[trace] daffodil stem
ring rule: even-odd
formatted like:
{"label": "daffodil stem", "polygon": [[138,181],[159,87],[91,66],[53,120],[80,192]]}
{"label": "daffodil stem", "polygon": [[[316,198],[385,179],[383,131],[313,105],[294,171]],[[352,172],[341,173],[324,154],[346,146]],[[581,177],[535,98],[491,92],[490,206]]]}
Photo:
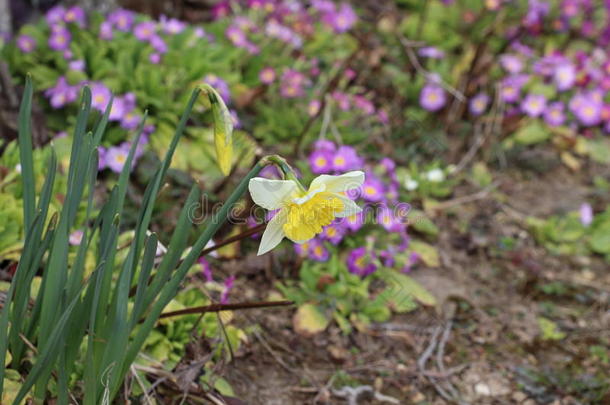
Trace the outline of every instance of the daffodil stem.
{"label": "daffodil stem", "polygon": [[194,244],[190,253],[185,257],[184,261],[189,269],[197,259],[207,244],[218,230],[225,222],[235,203],[240,199],[247,189],[250,180],[259,174],[264,167],[271,164],[279,164],[275,162],[282,162],[289,167],[284,159],[276,155],[264,157],[260,160],[254,166],[239,183],[233,192],[228,198],[222,207],[206,224],[205,229]]}
{"label": "daffodil stem", "polygon": [[[204,230],[193,245],[190,251],[179,264],[173,275],[164,288],[152,306],[146,318],[142,324],[141,329],[137,332],[132,341],[121,366],[122,372],[126,373],[129,366],[136,357],[154,324],[159,318],[164,308],[176,295],[182,282],[191,268],[200,256],[206,245],[225,222],[234,205],[247,189],[250,179],[259,174],[263,167],[269,163],[261,159],[241,181],[222,207],[207,223]],[[111,388],[111,395],[115,394],[120,385],[116,385]]]}
{"label": "daffodil stem", "polygon": [[291,180],[295,182],[299,187],[302,191],[306,191],[305,187],[299,181],[293,168],[289,165],[285,159],[278,155],[269,155],[262,158],[261,160],[265,165],[269,164],[273,164],[277,166],[281,171],[284,175],[285,179]]}

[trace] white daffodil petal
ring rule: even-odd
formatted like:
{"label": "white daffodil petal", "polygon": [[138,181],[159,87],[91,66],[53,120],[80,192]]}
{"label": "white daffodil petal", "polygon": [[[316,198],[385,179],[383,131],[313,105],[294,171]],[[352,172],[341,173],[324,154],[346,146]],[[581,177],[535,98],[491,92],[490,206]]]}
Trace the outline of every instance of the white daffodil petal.
{"label": "white daffodil petal", "polygon": [[281,242],[285,235],[283,228],[283,226],[286,222],[287,216],[287,212],[284,210],[280,210],[268,223],[264,232],[262,236],[257,255],[261,255],[273,249]]}
{"label": "white daffodil petal", "polygon": [[313,180],[310,186],[310,190],[320,188],[323,184],[325,187],[325,191],[332,192],[343,192],[361,187],[364,181],[364,173],[361,171],[351,171],[344,174],[336,176],[330,175],[320,175]]}
{"label": "white daffodil petal", "polygon": [[274,210],[280,208],[285,200],[287,200],[298,188],[297,184],[293,181],[289,180],[274,180],[257,177],[249,180],[249,190],[253,200],[258,205],[269,210]]}
{"label": "white daffodil petal", "polygon": [[335,194],[335,196],[341,200],[344,206],[343,210],[339,213],[335,213],[335,216],[339,218],[348,217],[355,214],[360,213],[362,210],[354,201],[347,197],[341,194]]}

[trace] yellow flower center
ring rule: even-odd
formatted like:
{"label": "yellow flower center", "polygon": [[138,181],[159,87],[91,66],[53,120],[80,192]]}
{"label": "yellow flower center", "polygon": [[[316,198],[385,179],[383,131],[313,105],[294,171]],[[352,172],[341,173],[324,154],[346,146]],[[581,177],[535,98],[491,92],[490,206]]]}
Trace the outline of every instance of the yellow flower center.
{"label": "yellow flower center", "polygon": [[318,166],[322,167],[326,165],[326,159],[323,157],[319,157],[315,160],[315,164]]}
{"label": "yellow flower center", "polygon": [[312,239],[315,235],[321,233],[323,227],[330,224],[334,219],[337,213],[343,211],[344,205],[342,201],[332,193],[321,191],[302,204],[291,203],[284,209],[288,209],[287,221],[283,226],[283,230],[288,238],[294,241],[304,241]]}
{"label": "yellow flower center", "polygon": [[291,86],[290,86],[286,88],[285,93],[289,96],[293,96],[297,94],[297,89],[295,87]]}
{"label": "yellow flower center", "polygon": [[274,78],[274,73],[271,71],[265,71],[263,74],[263,78],[267,81],[272,81]]}
{"label": "yellow flower center", "polygon": [[588,117],[593,117],[594,113],[595,113],[593,108],[591,107],[585,107],[583,111],[583,114]]}
{"label": "yellow flower center", "polygon": [[366,194],[367,195],[371,196],[376,194],[377,192],[377,191],[374,187],[370,186],[366,186],[364,191]]}
{"label": "yellow flower center", "polygon": [[115,159],[117,162],[122,164],[125,163],[127,157],[125,155],[121,154],[120,154],[116,156]]}
{"label": "yellow flower center", "polygon": [[341,165],[345,164],[345,158],[341,156],[337,156],[334,161],[336,165],[342,166]]}
{"label": "yellow flower center", "polygon": [[358,257],[355,261],[356,266],[361,268],[365,267],[366,263],[366,257],[364,256]]}

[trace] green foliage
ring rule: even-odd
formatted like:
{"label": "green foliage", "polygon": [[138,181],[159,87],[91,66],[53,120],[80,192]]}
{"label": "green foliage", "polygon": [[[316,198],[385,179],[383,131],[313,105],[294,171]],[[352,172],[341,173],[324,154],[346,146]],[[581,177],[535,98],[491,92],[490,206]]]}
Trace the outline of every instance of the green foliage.
{"label": "green foliage", "polygon": [[538,317],[538,324],[541,330],[541,340],[561,340],[566,337],[566,333],[561,331],[558,327],[556,323],[546,318],[542,317]]}
{"label": "green foliage", "polygon": [[[99,14],[91,14],[89,26],[82,28],[75,24],[68,25],[71,35],[70,47],[71,59],[85,61],[85,70],[71,69],[66,57],[46,46],[52,27],[44,20],[23,27],[20,33],[33,37],[38,45],[32,53],[23,53],[13,42],[0,51],[17,81],[30,72],[37,88],[44,92],[54,87],[60,78],[65,77],[68,83],[75,86],[87,82],[104,84],[117,96],[130,93],[135,96],[136,107],[130,114],[138,117],[148,110],[148,124],[155,128],[149,147],[161,158],[166,153],[168,129],[177,126],[184,105],[191,90],[207,81],[221,80],[227,84],[230,95],[223,95],[228,106],[239,111],[239,117],[247,122],[255,139],[274,145],[281,151],[291,151],[292,146],[284,141],[296,142],[301,130],[312,114],[308,107],[310,102],[319,98],[320,89],[342,73],[339,64],[358,48],[357,41],[349,35],[335,33],[325,25],[316,25],[299,51],[300,57],[296,61],[291,47],[278,39],[268,37],[263,30],[252,34],[252,40],[260,44],[259,51],[254,55],[233,44],[225,34],[229,21],[222,20],[206,24],[204,36],[198,33],[199,26],[190,25],[176,35],[161,35],[168,49],[157,64],[149,59],[157,51],[146,41],[138,40],[132,33],[114,29],[111,40],[100,38],[100,25],[105,18]],[[200,131],[201,124],[211,124],[213,112],[209,103],[202,101],[194,108],[200,115],[187,124],[187,135],[181,142],[173,166],[185,170],[195,170],[214,180],[219,177],[219,172],[200,166],[214,148],[213,137]],[[346,112],[329,99],[327,105],[332,111],[332,129],[335,134],[340,131],[346,143],[356,143],[365,139],[380,125],[374,114],[354,109]],[[279,77],[272,84],[263,86],[258,76],[262,68],[274,68],[278,77],[289,67],[297,71],[321,70],[319,74],[308,77],[303,97],[289,98],[278,95],[281,91]],[[53,133],[72,130],[75,124],[72,117],[76,109],[76,102],[55,109],[45,102],[48,129]],[[102,146],[116,145],[126,140],[130,132],[111,119]],[[336,84],[336,90],[347,97],[362,96],[368,89],[350,83],[350,78],[342,78]],[[265,26],[264,15],[254,12],[248,15],[254,26]],[[310,133],[320,133],[321,119],[310,128]],[[137,15],[137,23],[149,20],[145,15]],[[236,151],[238,165],[247,161]],[[237,124],[228,115],[225,123]]]}
{"label": "green foliage", "polygon": [[595,215],[593,222],[587,226],[582,224],[578,213],[572,212],[562,216],[553,216],[545,220],[534,218],[529,218],[528,223],[532,230],[537,241],[555,254],[576,255],[582,255],[599,254],[604,256],[606,260],[610,260],[610,207],[603,212]]}
{"label": "green foliage", "polygon": [[449,168],[442,168],[439,162],[433,162],[419,166],[415,162],[411,162],[408,168],[401,167],[397,169],[398,180],[407,192],[407,196],[418,198],[444,198],[449,196],[452,192],[457,180],[454,178],[449,177],[450,172]]}
{"label": "green foliage", "polygon": [[525,125],[515,132],[511,140],[514,140],[516,143],[524,145],[529,145],[543,142],[550,138],[551,134],[550,130],[544,126],[538,121],[533,121]]}
{"label": "green foliage", "polygon": [[[244,335],[243,331],[230,324],[230,312],[219,315],[215,313],[207,313],[202,316],[198,314],[183,315],[179,317],[164,318],[159,321],[158,326],[153,329],[143,345],[142,351],[148,354],[168,368],[173,368],[184,354],[186,344],[200,336],[204,336],[217,344],[213,346],[215,358],[219,358],[223,354],[230,355],[229,345],[232,350],[237,350],[241,339]],[[202,306],[212,304],[200,288],[189,288],[180,292],[165,307],[164,312],[178,311],[186,308]],[[219,324],[221,320],[225,326],[225,331],[229,339],[228,342],[224,337],[224,333]]]}
{"label": "green foliage", "polygon": [[[131,163],[143,126],[142,122],[117,183],[97,214],[93,209],[93,195],[98,169],[98,148],[104,134],[110,107],[92,128],[88,128],[91,112],[91,92],[85,87],[77,118],[70,157],[63,203],[56,213],[50,207],[58,163],[53,150],[46,163],[46,177],[40,190],[36,186],[30,124],[33,92],[32,83],[28,77],[19,117],[19,148],[22,180],[23,216],[27,228],[23,250],[0,317],[0,391],[8,373],[4,365],[8,352],[12,358],[11,369],[26,375],[13,401],[19,403],[29,394],[40,400],[47,398],[47,390],[53,389],[60,403],[67,403],[73,373],[77,364],[85,364],[82,380],[85,404],[98,404],[104,396],[110,399],[116,395],[129,368],[146,341],[162,311],[176,295],[180,284],[203,248],[226,219],[230,208],[244,192],[249,179],[256,175],[262,167],[259,163],[244,179],[229,198],[226,205],[210,219],[190,250],[186,252],[188,231],[192,225],[188,214],[189,209],[198,198],[198,189],[194,187],[185,203],[166,252],[157,267],[153,264],[158,242],[156,235],[147,235],[155,201],[199,92],[195,90],[190,98],[165,157],[152,178],[144,195],[136,227],[126,256],[118,262],[117,243]],[[70,231],[83,228],[83,236],[78,246],[70,247],[69,240]],[[43,277],[37,292],[31,287],[39,270]],[[88,256],[93,256],[94,270],[90,274],[85,271]],[[36,346],[35,354],[29,352],[26,341]],[[79,207],[84,203],[84,217],[79,220]],[[136,296],[129,297],[133,287]]]}
{"label": "green foliage", "polygon": [[429,294],[409,277],[388,269],[379,270],[370,276],[363,278],[351,273],[337,255],[333,255],[328,263],[304,262],[300,270],[298,281],[278,284],[277,288],[289,299],[294,301],[299,308],[295,317],[295,329],[306,335],[313,334],[325,329],[329,321],[333,319],[345,334],[351,332],[353,326],[364,328],[371,322],[383,322],[389,319],[392,310],[399,313],[410,311],[416,308],[415,300],[420,300],[427,304],[434,300]]}

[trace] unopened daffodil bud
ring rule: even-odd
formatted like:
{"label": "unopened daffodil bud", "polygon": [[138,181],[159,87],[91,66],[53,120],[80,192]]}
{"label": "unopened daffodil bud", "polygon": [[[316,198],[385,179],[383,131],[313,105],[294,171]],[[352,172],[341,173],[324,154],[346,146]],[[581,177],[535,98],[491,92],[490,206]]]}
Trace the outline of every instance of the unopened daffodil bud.
{"label": "unopened daffodil bud", "polygon": [[204,82],[200,87],[207,95],[211,106],[214,122],[214,140],[218,165],[221,171],[224,175],[228,175],[231,169],[233,149],[232,139],[233,125],[231,115],[222,98],[214,88]]}

